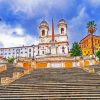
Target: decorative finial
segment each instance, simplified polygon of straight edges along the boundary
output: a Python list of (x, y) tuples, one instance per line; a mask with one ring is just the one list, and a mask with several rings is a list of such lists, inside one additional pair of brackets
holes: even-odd
[(43, 17), (43, 21), (45, 21), (45, 17)]

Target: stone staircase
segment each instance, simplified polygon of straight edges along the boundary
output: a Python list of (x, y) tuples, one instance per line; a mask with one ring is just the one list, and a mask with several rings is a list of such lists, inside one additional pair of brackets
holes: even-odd
[(91, 67), (95, 69), (95, 72), (99, 72), (100, 70), (100, 65), (92, 65)]
[(6, 70), (2, 72), (0, 72), (0, 78), (5, 77), (12, 77), (13, 76), (13, 72), (23, 72), (24, 70), (24, 68), (18, 67), (13, 66), (15, 65), (7, 64), (7, 70)]
[(66, 68), (50, 68), (46, 69), (39, 69), (34, 71), (30, 74), (23, 77), (22, 77), (11, 84), (12, 85), (6, 86), (0, 86), (0, 100), (2, 99), (4, 100), (8, 99), (9, 100), (13, 99), (18, 100), (31, 100), (35, 99), (40, 100), (38, 99), (49, 100), (47, 99), (52, 100), (77, 100), (77, 99), (81, 100), (85, 99), (84, 100), (90, 99), (100, 100), (100, 77), (98, 74), (88, 73), (83, 70), (79, 68), (66, 69)]
[[(15, 65), (11, 64), (6, 64), (6, 70), (0, 72), (0, 84), (2, 85), (6, 85), (4, 83), (10, 84), (8, 83), (12, 82), (14, 77), (17, 77), (17, 74), (24, 73), (25, 70), (27, 70), (21, 67), (16, 67)], [(16, 75), (15, 76), (15, 74), (16, 74)]]

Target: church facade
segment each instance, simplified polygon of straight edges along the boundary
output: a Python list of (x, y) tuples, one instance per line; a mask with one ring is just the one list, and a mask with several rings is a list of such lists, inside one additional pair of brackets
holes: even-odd
[(56, 34), (54, 34), (54, 24), (52, 21), (52, 33), (50, 36), (49, 31), (49, 26), (47, 22), (46, 21), (42, 21), (40, 24), (39, 28), (40, 32), (39, 41), (39, 45), (34, 46), (35, 51), (34, 54), (36, 56), (41, 56), (45, 55), (43, 56), (56, 55), (68, 55), (69, 49), (68, 35), (67, 30), (67, 25), (65, 20), (63, 19), (61, 19), (58, 24), (58, 33)]
[(6, 58), (10, 57), (14, 57), (16, 58), (20, 57), (35, 58), (45, 57), (52, 56), (67, 56), (69, 53), (69, 44), (68, 40), (67, 25), (66, 21), (63, 19), (61, 19), (58, 24), (58, 32), (56, 35), (54, 32), (54, 24), (52, 20), (52, 32), (53, 33), (49, 34), (49, 27), (48, 23), (44, 20), (40, 23), (39, 27), (40, 33), (39, 39), (39, 43), (38, 45), (26, 46), (18, 47), (4, 48), (0, 48), (0, 56), (2, 56)]

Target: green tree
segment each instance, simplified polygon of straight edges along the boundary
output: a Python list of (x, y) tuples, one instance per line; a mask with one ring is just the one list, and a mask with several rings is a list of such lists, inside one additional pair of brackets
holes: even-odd
[(81, 48), (80, 47), (78, 43), (76, 42), (74, 42), (72, 46), (71, 52), (71, 56), (74, 57), (75, 57), (75, 64), (77, 67), (76, 62), (76, 58), (77, 56), (81, 56), (82, 54)]
[(99, 59), (99, 63), (100, 61), (100, 51), (99, 49), (96, 53), (96, 55)]
[(15, 60), (15, 58), (13, 57), (10, 58), (10, 57), (7, 59), (8, 63), (13, 64)]
[(71, 56), (76, 57), (77, 56), (81, 56), (82, 54), (81, 48), (80, 47), (78, 43), (76, 42), (74, 42), (72, 46), (71, 52)]

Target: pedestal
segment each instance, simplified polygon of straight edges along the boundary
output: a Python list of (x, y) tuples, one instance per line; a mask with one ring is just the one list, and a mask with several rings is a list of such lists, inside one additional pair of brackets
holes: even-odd
[(57, 53), (56, 47), (55, 46), (51, 48), (51, 54), (54, 55)]

